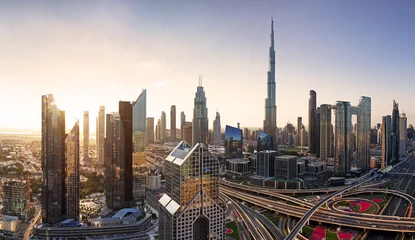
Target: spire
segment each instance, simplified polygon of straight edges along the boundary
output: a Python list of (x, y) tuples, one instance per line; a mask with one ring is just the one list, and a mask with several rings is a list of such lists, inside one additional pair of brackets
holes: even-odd
[(271, 40), (271, 49), (274, 49), (274, 33), (273, 20), (273, 16), (271, 19), (271, 36), (270, 34)]

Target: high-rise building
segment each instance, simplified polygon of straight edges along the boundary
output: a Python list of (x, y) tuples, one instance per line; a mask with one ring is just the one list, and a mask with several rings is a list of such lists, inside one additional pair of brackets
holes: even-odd
[(52, 94), (42, 96), (42, 133), (41, 144), (42, 142), (41, 159), (43, 176), (42, 193), (42, 222), (45, 224), (54, 224), (61, 220), (64, 212), (63, 205), (64, 198), (63, 193), (64, 178), (63, 177), (65, 153), (65, 112), (59, 110)]
[(359, 100), (358, 106), (354, 107), (357, 113), (356, 139), (357, 149), (356, 155), (357, 161), (357, 167), (364, 171), (369, 170), (370, 168), (370, 144), (371, 122), (371, 98), (363, 96)]
[(214, 137), (213, 144), (214, 145), (218, 146), (221, 145), (221, 127), (220, 116), (219, 112), (216, 112), (216, 117), (213, 123), (213, 133)]
[(351, 162), (351, 155), (352, 153), (350, 149), (351, 128), (351, 124), (350, 103), (343, 101), (338, 101), (335, 106), (335, 151), (334, 168), (334, 172), (336, 176), (345, 176), (349, 171), (351, 167), (350, 160)]
[(121, 134), (122, 139), (121, 150), (124, 155), (120, 165), (121, 169), (120, 170), (120, 174), (121, 182), (123, 182), (123, 185), (125, 197), (125, 205), (128, 206), (129, 202), (133, 200), (132, 193), (133, 172), (132, 169), (132, 155), (133, 151), (132, 140), (132, 106), (130, 102), (126, 101), (119, 101), (119, 111), (122, 127), (122, 136)]
[(382, 117), (381, 134), (382, 154), (382, 167), (384, 167), (391, 164), (392, 160), (392, 140), (391, 136), (392, 128), (392, 122), (391, 117), (392, 116), (388, 115)]
[(79, 161), (80, 155), (79, 138), (79, 122), (76, 122), (69, 134), (67, 134), (65, 141), (65, 158), (63, 175), (64, 181), (63, 189), (64, 199), (64, 214), (65, 218), (79, 219), (80, 209), (80, 184)]
[(195, 94), (194, 103), (193, 115), (192, 134), (192, 145), (194, 146), (198, 143), (202, 143), (206, 146), (208, 146), (208, 113), (207, 102), (205, 94), (200, 77), (200, 83)]
[(147, 117), (146, 112), (146, 89), (144, 89), (139, 96), (136, 101), (132, 103), (133, 119), (133, 144), (134, 152), (143, 152), (145, 149), (147, 139), (146, 138), (147, 127), (146, 126), (146, 121)]
[(316, 110), (315, 115), (315, 151), (316, 157), (320, 157), (320, 108), (319, 106)]
[(161, 139), (161, 121), (162, 120), (158, 119), (156, 127), (156, 131), (155, 135), (156, 141), (160, 141)]
[[(269, 50), (269, 69), (267, 75), (267, 97), (265, 100), (265, 119), (263, 123), (263, 128), (266, 133), (270, 134), (275, 141), (277, 141), (277, 124), (276, 120), (277, 118), (276, 95), (275, 69), (275, 55), (274, 42), (274, 38), (273, 19), (271, 22), (271, 31), (270, 38), (271, 42)], [(277, 142), (273, 143), (277, 145)], [(276, 145), (275, 147), (274, 149), (276, 149)]]
[(166, 159), (165, 163), (166, 193), (159, 200), (160, 211), (159, 212), (159, 237), (161, 240), (210, 239), (224, 239), (224, 211), (219, 204), (219, 162), (208, 150), (202, 143), (197, 143), (191, 148), (186, 142), (182, 141), (169, 155)]
[(147, 129), (146, 133), (147, 143), (153, 143), (154, 141), (154, 119), (153, 117), (149, 117), (147, 118), (146, 129)]
[(331, 106), (327, 104), (323, 104), (321, 105), (320, 106), (320, 158), (322, 161), (326, 161), (328, 157), (331, 157), (332, 148), (331, 141)]
[(305, 129), (305, 128), (304, 124), (301, 129), (301, 145), (302, 147), (307, 146), (308, 140), (308, 135)]
[(170, 139), (173, 141), (177, 140), (176, 139), (176, 106), (174, 105), (171, 106), (170, 115)]
[(302, 146), (301, 143), (301, 130), (303, 125), (302, 122), (302, 117), (297, 117), (297, 142), (298, 145)]
[(407, 118), (405, 113), (402, 113), (400, 120), (400, 156), (406, 156), (407, 152), (407, 146), (406, 148), (407, 140)]
[(245, 127), (243, 130), (243, 137), (245, 140), (249, 140), (250, 138), (250, 133), (249, 129)]
[(105, 151), (105, 190), (106, 204), (108, 208), (121, 208), (121, 202), (120, 204), (121, 197), (117, 189), (120, 178), (119, 174), (116, 172), (120, 170), (121, 148), (121, 126), (120, 117), (118, 113), (112, 113), (110, 114), (106, 114), (106, 128)]
[(160, 140), (167, 140), (166, 131), (166, 115), (164, 111), (162, 111), (160, 121)]
[(190, 142), (192, 142), (192, 136), (193, 132), (192, 127), (192, 122), (184, 122), (183, 127), (183, 132), (184, 136), (183, 137), (183, 141)]
[(97, 120), (97, 131), (96, 135), (97, 161), (98, 164), (103, 164), (104, 162), (104, 155), (105, 149), (104, 151), (105, 141), (105, 106), (100, 106), (100, 109), (98, 113)]
[(25, 212), (27, 212), (30, 201), (29, 197), (30, 195), (28, 184), (26, 181), (6, 181), (3, 185), (3, 194), (4, 192), (3, 201), (3, 207), (2, 212), (6, 215), (18, 216), (21, 218), (25, 218)]
[(85, 162), (89, 161), (89, 113), (88, 111), (84, 111), (83, 120), (83, 161)]
[(275, 177), (281, 179), (289, 180), (297, 177), (297, 156), (283, 155), (281, 156), (276, 156), (275, 159)]
[(400, 121), (399, 106), (394, 99), (393, 103), (392, 122), (392, 130), (391, 134), (392, 142), (392, 160), (395, 161), (399, 161), (399, 153), (400, 147), (399, 148), (400, 139), (400, 135), (399, 137), (400, 131), (399, 129)]
[(180, 128), (181, 133), (180, 136), (181, 140), (184, 140), (184, 136), (183, 127), (186, 120), (186, 117), (184, 112), (183, 111), (181, 112), (180, 125), (181, 123)]
[(310, 90), (309, 106), (308, 117), (308, 147), (309, 151), (312, 155), (316, 153), (316, 144), (317, 144), (315, 135), (316, 131), (315, 114), (316, 116), (316, 93), (314, 90)]
[(276, 167), (275, 162), (275, 158), (277, 155), (277, 151), (271, 150), (267, 150), (263, 151), (258, 151), (257, 153), (256, 170), (256, 174), (260, 176), (268, 178), (269, 177), (275, 177), (275, 169)]
[(232, 127), (227, 125), (226, 124), (225, 133), (225, 138), (224, 142), (225, 152), (225, 158), (240, 158), (242, 157), (243, 149), (242, 150), (243, 144), (243, 134), (241, 129)]

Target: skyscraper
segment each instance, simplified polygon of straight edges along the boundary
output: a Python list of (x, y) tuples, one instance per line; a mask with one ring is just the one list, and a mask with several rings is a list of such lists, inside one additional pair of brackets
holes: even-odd
[(392, 125), (391, 117), (392, 116), (388, 115), (382, 117), (381, 134), (382, 154), (382, 167), (384, 167), (392, 163), (392, 141), (391, 137)]
[(369, 97), (362, 96), (359, 101), (357, 108), (357, 127), (356, 132), (357, 142), (356, 140), (357, 146), (357, 150), (356, 154), (357, 162), (357, 167), (364, 171), (369, 170), (370, 168), (370, 144), (371, 122), (371, 98)]
[(276, 97), (276, 93), (275, 70), (275, 57), (274, 42), (274, 38), (273, 19), (271, 22), (271, 32), (270, 37), (271, 41), (271, 45), (269, 49), (269, 70), (267, 74), (267, 97), (265, 100), (265, 119), (263, 124), (263, 128), (266, 133), (270, 134), (275, 141), (275, 145), (277, 141), (277, 125), (276, 120), (277, 116)]
[(315, 151), (316, 157), (320, 157), (320, 108), (319, 106), (316, 110), (315, 115), (315, 147)]
[(186, 117), (184, 112), (182, 110), (181, 115), (181, 123), (180, 127), (181, 135), (180, 134), (181, 140), (184, 140), (184, 131), (183, 127), (186, 120)]
[(316, 110), (316, 93), (314, 90), (310, 90), (309, 106), (308, 119), (308, 147), (309, 151), (312, 155), (316, 153), (316, 143), (317, 145), (316, 138), (315, 134), (316, 132), (315, 120)]
[(406, 146), (407, 140), (407, 118), (405, 113), (402, 113), (400, 120), (400, 156), (406, 156), (407, 152)]
[(225, 132), (224, 146), (225, 148), (225, 158), (241, 158), (243, 153), (243, 133), (241, 129), (226, 125)]
[(89, 161), (89, 113), (88, 111), (84, 111), (83, 120), (83, 158), (84, 162)]
[(194, 146), (198, 143), (202, 143), (206, 146), (208, 146), (208, 110), (206, 105), (207, 103), (205, 94), (200, 77), (199, 81), (199, 85), (195, 94), (194, 103), (193, 115), (192, 134), (192, 145)]
[(147, 120), (146, 126), (147, 132), (146, 130), (147, 143), (153, 143), (154, 141), (154, 118), (152, 117), (148, 117)]
[(213, 145), (219, 146), (220, 144), (221, 146), (221, 127), (220, 116), (219, 112), (216, 112), (216, 117), (213, 123), (213, 132), (214, 136)]
[(170, 139), (173, 141), (177, 140), (176, 139), (176, 106), (174, 105), (171, 106), (170, 115)]
[(134, 152), (142, 152), (145, 150), (146, 142), (146, 130), (147, 132), (146, 123), (146, 89), (144, 89), (139, 96), (135, 102), (134, 101), (132, 105), (133, 117), (133, 140)]
[(328, 157), (331, 157), (332, 148), (331, 141), (331, 106), (327, 104), (322, 104), (320, 107), (320, 159), (323, 161), (327, 160)]
[(166, 115), (164, 111), (163, 110), (161, 114), (160, 129), (160, 140), (167, 140), (166, 133)]
[(192, 122), (184, 122), (183, 127), (183, 141), (190, 142), (192, 142), (192, 136), (193, 132), (192, 127)]
[(97, 160), (98, 164), (103, 164), (104, 162), (104, 153), (105, 139), (104, 141), (105, 135), (105, 106), (100, 106), (100, 109), (98, 113), (97, 120), (97, 131), (96, 136)]
[(297, 141), (298, 145), (302, 146), (301, 143), (301, 134), (302, 124), (303, 126), (302, 121), (302, 117), (297, 117)]
[(110, 114), (106, 114), (106, 128), (105, 151), (105, 190), (106, 204), (108, 208), (120, 208), (121, 204), (119, 200), (121, 200), (121, 197), (117, 189), (118, 184), (120, 176), (116, 173), (120, 171), (121, 145), (121, 125), (120, 118), (118, 113), (112, 113)]
[(202, 143), (196, 143), (192, 149), (186, 142), (182, 141), (170, 154), (166, 159), (166, 172), (165, 176), (166, 182), (166, 193), (159, 200), (160, 211), (159, 212), (159, 238), (162, 240), (178, 240), (193, 239), (197, 240), (208, 239), (224, 239), (224, 211), (219, 204), (219, 162), (208, 150)]
[(80, 150), (79, 145), (79, 122), (77, 121), (72, 129), (65, 139), (65, 158), (63, 175), (64, 181), (63, 189), (64, 199), (64, 215), (66, 218), (79, 219), (80, 189), (79, 159)]
[(128, 206), (130, 201), (133, 200), (132, 191), (133, 174), (132, 167), (132, 155), (133, 151), (132, 140), (132, 106), (130, 102), (126, 101), (119, 101), (119, 113), (122, 126), (121, 139), (122, 139), (121, 146), (121, 154), (123, 158), (120, 164), (120, 176), (122, 184), (121, 188), (125, 189), (123, 193), (125, 197), (125, 205)]
[(351, 133), (351, 124), (350, 103), (343, 101), (338, 101), (335, 106), (335, 151), (334, 168), (334, 172), (336, 176), (345, 176), (349, 171), (351, 167), (350, 160), (351, 162), (351, 155), (352, 153), (350, 149)]
[(156, 132), (155, 137), (156, 135), (156, 140), (159, 141), (161, 140), (161, 121), (162, 120), (158, 119), (156, 127)]
[(42, 96), (42, 133), (41, 144), (42, 142), (41, 156), (43, 184), (42, 185), (42, 222), (45, 224), (53, 224), (61, 220), (64, 212), (63, 203), (64, 199), (63, 192), (64, 179), (63, 176), (65, 156), (65, 112), (59, 110), (52, 94)]
[(399, 161), (399, 152), (400, 148), (399, 146), (400, 140), (399, 133), (400, 133), (399, 129), (400, 121), (399, 106), (394, 99), (393, 103), (392, 122), (392, 130), (391, 134), (392, 142), (392, 160), (395, 161)]

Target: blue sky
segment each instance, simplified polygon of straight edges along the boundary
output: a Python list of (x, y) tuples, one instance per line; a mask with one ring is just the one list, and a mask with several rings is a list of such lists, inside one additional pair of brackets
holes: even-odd
[(42, 94), (53, 93), (59, 107), (67, 111), (67, 126), (74, 125), (74, 118), (81, 118), (84, 110), (90, 110), (91, 129), (95, 129), (95, 117), (100, 105), (105, 105), (108, 112), (117, 110), (119, 100), (135, 100), (143, 87), (148, 89), (148, 116), (158, 119), (162, 111), (169, 112), (170, 105), (176, 104), (178, 113), (184, 110), (188, 119), (192, 117), (193, 100), (198, 82), (198, 75), (203, 75), (209, 113), (209, 126), (211, 129), (216, 109), (221, 113), (222, 126), (240, 123), (242, 127), (261, 127), (264, 116), (270, 25), (270, 17), (274, 18), (276, 56), (277, 106), (277, 124), (280, 128), (288, 122), (295, 123), (297, 116), (303, 116), (303, 122), (307, 122), (308, 93), (312, 89), (316, 90), (318, 104), (334, 104), (336, 100), (346, 100), (356, 105), (360, 96), (372, 96), (372, 126), (381, 121), (381, 115), (391, 114), (393, 98), (399, 103), (401, 110), (407, 113), (409, 124), (415, 116), (413, 104), (415, 75), (415, 1), (405, 0), (393, 1), (371, 0), (334, 1), (330, 0), (296, 1), (225, 1), (212, 1), (13, 1), (0, 3), (0, 82), (3, 90), (0, 96), (1, 105), (0, 111), (6, 113), (0, 120), (0, 128), (40, 129), (40, 100)]

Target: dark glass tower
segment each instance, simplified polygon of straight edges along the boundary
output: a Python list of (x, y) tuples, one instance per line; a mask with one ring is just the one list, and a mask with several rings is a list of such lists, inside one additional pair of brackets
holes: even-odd
[(70, 218), (77, 219), (79, 218), (80, 186), (79, 161), (80, 156), (79, 139), (79, 122), (76, 123), (70, 132), (67, 136), (65, 142), (65, 170), (63, 175), (65, 184), (63, 185), (65, 198), (64, 205), (64, 214), (66, 218)]
[(391, 135), (392, 141), (392, 161), (399, 161), (399, 152), (400, 146), (399, 148), (400, 140), (400, 131), (399, 129), (400, 121), (399, 106), (394, 99), (393, 103), (392, 122), (392, 131)]
[(316, 113), (316, 93), (314, 90), (310, 90), (309, 106), (308, 123), (308, 148), (310, 153), (312, 154), (316, 153), (316, 121), (315, 117)]

